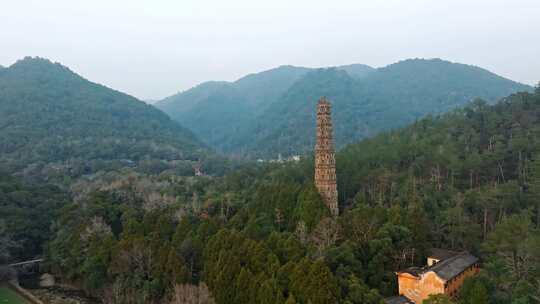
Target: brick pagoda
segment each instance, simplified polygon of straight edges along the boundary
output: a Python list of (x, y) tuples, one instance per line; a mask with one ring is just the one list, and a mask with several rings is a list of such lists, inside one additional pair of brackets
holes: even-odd
[(339, 215), (335, 163), (335, 153), (333, 139), (333, 130), (331, 118), (331, 104), (323, 96), (319, 101), (317, 107), (317, 129), (315, 151), (315, 185), (328, 208), (333, 216)]

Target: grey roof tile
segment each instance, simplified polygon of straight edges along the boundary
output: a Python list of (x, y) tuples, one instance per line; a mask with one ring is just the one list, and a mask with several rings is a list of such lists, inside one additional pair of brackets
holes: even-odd
[(477, 262), (478, 258), (470, 254), (465, 252), (452, 257), (435, 264), (430, 267), (425, 269), (424, 272), (431, 271), (435, 272), (438, 276), (447, 281), (455, 277), (462, 272)]

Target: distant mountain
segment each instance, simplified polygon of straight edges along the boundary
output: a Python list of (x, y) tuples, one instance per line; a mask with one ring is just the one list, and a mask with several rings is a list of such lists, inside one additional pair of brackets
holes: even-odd
[(173, 119), (181, 121), (204, 141), (221, 151), (257, 157), (276, 157), (278, 153), (285, 155), (304, 153), (314, 149), (315, 105), (320, 96), (327, 96), (333, 104), (335, 135), (338, 147), (378, 133), (382, 131), (403, 126), (426, 115), (441, 113), (464, 105), (479, 97), (491, 103), (502, 97), (518, 91), (531, 91), (531, 87), (509, 80), (477, 67), (435, 59), (410, 59), (376, 69), (360, 64), (321, 69), (313, 69), (283, 66), (273, 70), (247, 76), (233, 83), (225, 82), (206, 83), (156, 103), (157, 107), (169, 114)]
[(171, 116), (176, 117), (182, 113), (188, 112), (190, 110), (196, 105), (207, 98), (212, 95), (222, 87), (229, 84), (226, 82), (219, 82), (209, 81), (201, 84), (191, 89), (166, 98), (162, 100), (155, 103), (157, 107), (165, 111)]
[(352, 77), (356, 79), (362, 79), (368, 76), (371, 72), (375, 70), (371, 67), (367, 65), (361, 64), (352, 64), (350, 65), (338, 66), (337, 69), (342, 70), (346, 72)]
[(275, 155), (279, 153), (286, 155), (302, 153), (313, 150), (315, 135), (315, 109), (318, 99), (322, 96), (330, 97), (334, 106), (334, 124), (336, 134), (343, 134), (341, 128), (349, 127), (353, 123), (349, 120), (347, 124), (337, 125), (336, 121), (343, 121), (344, 116), (349, 114), (341, 109), (344, 105), (356, 103), (355, 96), (361, 95), (357, 81), (346, 72), (337, 68), (319, 69), (312, 71), (295, 83), (283, 94), (281, 98), (269, 106), (268, 110), (261, 114), (258, 119), (251, 122), (242, 134), (237, 145), (246, 147), (246, 152), (256, 152), (258, 156)]
[(80, 160), (85, 167), (89, 165), (83, 161), (92, 160), (106, 161), (113, 160), (120, 160), (131, 163), (148, 159), (171, 160), (196, 159), (201, 151), (203, 146), (190, 131), (173, 121), (160, 111), (149, 105), (130, 96), (89, 81), (81, 77), (62, 65), (44, 59), (27, 57), (0, 71), (0, 161), (23, 167), (35, 164), (69, 161), (75, 163)]
[(306, 68), (289, 66), (283, 66), (260, 73), (248, 75), (234, 82), (206, 82), (186, 91), (174, 95), (156, 103), (155, 106), (167, 113), (173, 118), (192, 130), (200, 138), (204, 138), (205, 142), (219, 150), (234, 150), (231, 139), (231, 135), (243, 131), (244, 126), (276, 100), (294, 83), (311, 69)]
[(242, 94), (252, 106), (264, 108), (268, 105), (276, 100), (293, 84), (311, 70), (309, 68), (290, 66), (281, 66), (277, 68), (262, 72), (248, 75), (234, 82), (232, 86)]

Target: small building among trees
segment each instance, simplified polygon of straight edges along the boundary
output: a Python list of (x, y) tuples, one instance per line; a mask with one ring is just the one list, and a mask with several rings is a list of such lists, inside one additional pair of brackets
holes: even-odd
[(399, 297), (395, 297), (386, 299), (386, 303), (413, 303), (420, 304), (431, 295), (440, 294), (444, 294), (452, 298), (456, 297), (458, 291), (466, 278), (474, 275), (479, 272), (478, 258), (467, 252), (457, 252), (439, 249), (432, 249), (432, 253), (427, 259), (427, 264), (424, 268), (416, 267), (410, 267), (404, 270), (397, 272), (399, 291)]

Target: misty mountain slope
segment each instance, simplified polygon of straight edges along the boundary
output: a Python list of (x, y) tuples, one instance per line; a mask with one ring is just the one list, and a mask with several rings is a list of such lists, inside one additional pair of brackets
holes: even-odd
[(391, 106), (396, 99), (401, 104), (405, 104), (423, 116), (425, 107), (431, 108), (436, 112), (443, 112), (461, 105), (475, 98), (481, 98), (493, 102), (502, 97), (520, 90), (528, 90), (532, 88), (501, 77), (478, 67), (450, 62), (437, 59), (428, 60), (420, 59), (409, 59), (378, 69), (367, 77), (363, 83), (367, 90), (366, 95), (373, 96), (374, 102), (382, 102), (381, 106)]
[[(403, 126), (426, 115), (441, 113), (463, 106), (475, 98), (481, 98), (491, 102), (517, 91), (530, 91), (530, 87), (508, 80), (480, 68), (436, 59), (432, 60), (413, 59), (400, 62), (371, 72), (363, 79), (357, 81), (341, 73), (325, 71), (314, 74), (301, 80), (301, 88), (295, 85), (275, 104), (282, 104), (287, 110), (282, 110), (276, 115), (277, 111), (272, 107), (257, 120), (261, 122), (254, 130), (264, 130), (264, 133), (256, 132), (254, 138), (243, 142), (249, 145), (246, 150), (258, 156), (312, 152), (314, 143), (315, 121), (315, 102), (321, 96), (327, 96), (333, 104), (334, 133), (337, 147), (374, 135), (382, 131)], [(273, 121), (279, 120), (288, 123), (284, 124), (269, 123), (264, 117), (271, 117)], [(299, 109), (294, 103), (302, 103), (306, 107)]]
[[(263, 99), (269, 93), (263, 93), (255, 86), (251, 86), (250, 96), (259, 96), (259, 102), (248, 101), (239, 102), (248, 94), (239, 90), (237, 100), (228, 102), (226, 97), (214, 97), (230, 105), (230, 110), (239, 109), (234, 128), (227, 127), (228, 122), (223, 118), (232, 116), (216, 116), (215, 109), (198, 101), (197, 113), (199, 122), (204, 120), (204, 124), (188, 125), (200, 138), (218, 150), (255, 157), (276, 157), (278, 153), (285, 155), (304, 153), (312, 151), (314, 142), (315, 114), (315, 105), (320, 96), (327, 96), (333, 104), (333, 111), (336, 143), (337, 147), (371, 136), (383, 131), (400, 127), (427, 115), (445, 112), (464, 105), (478, 97), (493, 103), (502, 97), (518, 91), (531, 91), (531, 87), (509, 80), (478, 67), (450, 62), (438, 59), (408, 59), (382, 68), (374, 69), (367, 66), (358, 64), (327, 69), (307, 69), (295, 82), (291, 76), (285, 81), (291, 85), (283, 91), (279, 90), (271, 98)], [(164, 107), (159, 102), (158, 106), (175, 119), (183, 122), (187, 116), (175, 115), (173, 111)], [(244, 108), (246, 104), (256, 105), (251, 113)], [(181, 103), (167, 105), (173, 108), (181, 108)], [(220, 130), (212, 132), (209, 136), (209, 129)], [(283, 83), (276, 87), (285, 88)], [(219, 137), (213, 136), (218, 131)]]
[[(305, 135), (315, 133), (315, 124), (305, 122), (314, 122), (316, 117), (314, 109), (318, 100), (321, 96), (331, 96), (336, 117), (342, 118), (346, 112), (347, 105), (361, 102), (353, 99), (360, 94), (360, 86), (347, 72), (334, 68), (318, 69), (309, 73), (291, 87), (279, 100), (274, 103), (254, 121), (247, 127), (241, 138), (247, 141), (238, 142), (238, 146), (247, 146), (246, 151), (263, 151), (276, 155), (280, 153), (286, 155), (298, 153), (297, 147), (313, 147), (315, 137)], [(336, 128), (346, 127), (344, 125), (340, 125)]]
[(228, 149), (227, 143), (230, 142), (230, 134), (234, 134), (240, 131), (243, 126), (254, 117), (255, 112), (254, 107), (239, 91), (229, 84), (222, 84), (220, 87), (215, 89), (213, 93), (200, 100), (188, 110), (176, 114), (175, 118), (180, 121), (187, 127), (191, 129), (199, 138), (203, 138), (207, 144), (224, 149)]
[(209, 81), (200, 84), (186, 91), (173, 95), (155, 103), (156, 106), (173, 117), (190, 110), (200, 102), (214, 94), (225, 86), (229, 86), (229, 82)]
[(351, 65), (347, 65), (335, 67), (339, 70), (342, 70), (346, 72), (352, 77), (355, 79), (362, 79), (368, 76), (371, 72), (375, 71), (375, 69), (367, 65), (361, 64), (349, 64)]
[(264, 107), (264, 105), (275, 100), (282, 94), (297, 80), (308, 72), (309, 68), (289, 66), (280, 66), (280, 67), (258, 73), (249, 74), (241, 78), (234, 82), (218, 81), (211, 81), (205, 82), (190, 89), (176, 94), (166, 98), (156, 103), (155, 106), (167, 113), (174, 118), (181, 113), (188, 112), (198, 103), (202, 102), (209, 97), (216, 98), (220, 95), (220, 90), (224, 90), (226, 97), (231, 93), (223, 88), (226, 87), (236, 90), (238, 95), (242, 97), (246, 102), (251, 104), (255, 109), (259, 106)]
[(250, 74), (234, 82), (206, 82), (188, 90), (169, 97), (155, 104), (155, 106), (165, 112), (171, 117), (189, 128), (206, 143), (215, 148), (222, 151), (228, 151), (235, 148), (231, 136), (243, 131), (246, 125), (259, 113), (265, 110), (268, 105), (276, 100), (296, 81), (308, 72), (308, 68), (289, 66), (280, 66), (280, 67), (259, 73)]
[(86, 80), (59, 64), (54, 64), (45, 59), (28, 57), (0, 71), (0, 160), (26, 164), (62, 161), (73, 159), (129, 159), (134, 161), (151, 158), (160, 159), (183, 159), (196, 157), (202, 146), (192, 132), (173, 121), (160, 111), (130, 96)]
[(309, 68), (290, 66), (280, 66), (280, 67), (262, 72), (251, 74), (241, 78), (233, 83), (233, 86), (243, 94), (248, 101), (256, 107), (264, 108), (277, 99), (294, 83), (308, 72), (311, 70)]

